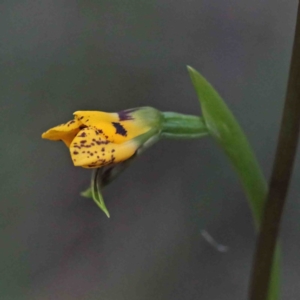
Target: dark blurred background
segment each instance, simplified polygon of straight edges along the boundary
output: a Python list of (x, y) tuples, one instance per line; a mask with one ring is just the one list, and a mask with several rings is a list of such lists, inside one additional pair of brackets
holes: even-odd
[[(116, 300), (166, 299), (178, 300), (245, 299), (255, 238), (252, 219), (242, 188), (226, 157), (210, 138), (190, 141), (161, 141), (136, 160), (130, 168), (103, 192), (111, 215), (109, 220), (91, 200), (83, 198), (78, 194), (89, 185), (91, 171), (73, 167), (67, 149), (63, 144), (41, 140), (41, 133), (51, 127), (71, 119), (73, 111), (82, 110), (113, 111), (147, 105), (166, 111), (200, 114), (199, 105), (186, 69), (187, 63), (199, 70), (217, 88), (242, 125), (257, 155), (266, 176), (270, 175), (286, 86), (294, 30), (297, 1), (191, 0), (185, 1), (91, 0), (79, 1), (63, 0), (25, 1), (1, 0), (0, 5), (0, 30), (1, 194), (0, 300), (67, 300), (97, 299)], [(298, 157), (285, 214), (282, 233), (283, 249), (283, 299), (299, 299), (300, 287), (299, 235), (300, 223), (299, 185), (300, 177)], [(201, 230), (205, 230), (220, 243), (229, 247), (226, 253), (219, 252), (202, 237)]]

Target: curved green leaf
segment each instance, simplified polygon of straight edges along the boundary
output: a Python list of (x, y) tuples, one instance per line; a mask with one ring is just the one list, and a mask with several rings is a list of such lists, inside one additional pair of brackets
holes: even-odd
[[(200, 102), (203, 116), (208, 130), (210, 134), (216, 141), (229, 158), (241, 181), (248, 199), (249, 204), (253, 214), (254, 222), (257, 228), (260, 226), (263, 213), (265, 200), (267, 193), (267, 184), (256, 158), (243, 131), (235, 118), (225, 103), (217, 92), (205, 78), (194, 69), (188, 66), (188, 71)], [(269, 300), (277, 300), (279, 296), (279, 249), (277, 253), (273, 266), (272, 278), (269, 293)]]
[(84, 191), (81, 192), (80, 195), (86, 198), (93, 198), (92, 190), (90, 187), (88, 188)]
[(109, 219), (110, 217), (110, 215), (108, 209), (107, 209), (103, 198), (101, 192), (101, 188), (98, 176), (101, 172), (100, 168), (97, 168), (92, 177), (91, 187), (92, 197), (94, 201), (98, 206), (106, 215)]

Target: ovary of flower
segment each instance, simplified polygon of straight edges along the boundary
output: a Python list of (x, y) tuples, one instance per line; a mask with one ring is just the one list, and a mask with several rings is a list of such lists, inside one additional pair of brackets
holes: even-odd
[(62, 140), (70, 150), (71, 157), (75, 166), (80, 166), (86, 168), (97, 168), (114, 163), (123, 161), (131, 157), (136, 151), (140, 145), (137, 139), (135, 138), (150, 130), (150, 126), (137, 117), (134, 110), (117, 113), (108, 113), (96, 111), (79, 111), (74, 113), (74, 120), (68, 122), (50, 129), (42, 135), (42, 138), (53, 140)]

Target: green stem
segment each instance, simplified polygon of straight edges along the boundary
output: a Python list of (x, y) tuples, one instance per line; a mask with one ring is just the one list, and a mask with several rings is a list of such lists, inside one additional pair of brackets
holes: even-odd
[(164, 120), (162, 128), (161, 137), (165, 138), (176, 139), (187, 139), (200, 138), (209, 134), (205, 124), (203, 118), (197, 116), (189, 115), (182, 114), (173, 112), (163, 112)]
[(277, 239), (279, 234), (280, 224), (293, 167), (297, 146), (300, 124), (300, 11), (298, 7), (297, 22), (290, 71), (286, 98), (279, 137), (277, 149), (266, 203), (263, 216), (262, 223), (257, 245), (253, 267), (250, 292), (250, 300), (266, 300), (270, 283), (272, 264)]

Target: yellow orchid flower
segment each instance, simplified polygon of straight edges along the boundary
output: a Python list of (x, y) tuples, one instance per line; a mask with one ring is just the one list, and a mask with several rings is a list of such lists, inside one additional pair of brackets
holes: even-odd
[(42, 134), (42, 138), (57, 141), (62, 140), (69, 149), (74, 165), (95, 170), (93, 174), (90, 188), (80, 194), (88, 198), (92, 198), (99, 207), (108, 217), (110, 216), (101, 193), (103, 188), (113, 180), (131, 163), (134, 158), (161, 138), (179, 139), (196, 138), (207, 135), (207, 131), (204, 123), (199, 117), (186, 115), (170, 112), (162, 112), (150, 107), (144, 107), (125, 110), (117, 113), (109, 113), (97, 111), (78, 111), (74, 113), (74, 119), (64, 124), (52, 128)]
[(80, 166), (86, 168), (97, 168), (124, 161), (131, 157), (146, 143), (153, 137), (158, 137), (161, 129), (162, 115), (158, 110), (150, 107), (142, 107), (123, 111), (116, 113), (109, 113), (97, 111), (78, 111), (74, 113), (74, 119), (64, 124), (52, 128), (42, 134), (42, 138), (52, 140), (62, 140), (70, 150), (72, 160), (75, 166)]

